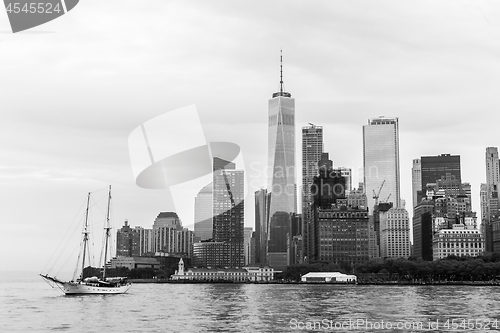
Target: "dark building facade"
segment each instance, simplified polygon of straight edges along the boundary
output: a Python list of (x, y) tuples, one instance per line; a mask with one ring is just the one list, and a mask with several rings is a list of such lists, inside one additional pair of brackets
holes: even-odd
[(432, 246), (433, 234), (433, 229), (432, 225), (434, 208), (434, 202), (431, 200), (424, 200), (414, 208), (413, 223), (413, 252), (412, 256), (418, 259), (429, 261), (433, 261), (433, 250)]
[[(421, 156), (421, 187), (422, 191), (425, 191), (427, 183), (431, 183), (435, 184), (439, 179), (448, 179), (456, 181), (460, 184), (461, 180), (460, 155), (442, 154), (437, 156)], [(417, 193), (418, 201), (419, 203), (426, 193)]]
[(346, 180), (341, 174), (341, 169), (334, 169), (331, 162), (328, 158), (328, 153), (324, 153), (318, 164), (319, 174), (314, 179), (311, 188), (312, 203), (311, 208), (311, 218), (307, 222), (308, 238), (307, 236), (308, 262), (322, 261), (351, 266), (369, 261), (369, 220), (367, 207), (355, 207), (349, 206), (345, 190)]
[(269, 195), (266, 189), (262, 189), (255, 192), (255, 256), (256, 264), (265, 265), (267, 264), (267, 253), (268, 231), (269, 198)]
[(319, 208), (314, 211), (315, 217), (317, 221), (317, 240), (314, 245), (313, 252), (315, 261), (325, 261), (331, 263), (342, 265), (353, 265), (365, 263), (369, 258), (368, 208), (362, 208), (364, 209), (348, 207), (344, 203), (340, 203), (327, 209)]
[[(218, 268), (231, 267), (230, 253), (231, 251), (230, 244), (225, 242), (218, 242), (209, 241), (205, 242), (193, 243), (192, 262), (193, 267), (205, 267)], [(236, 267), (244, 267), (244, 263), (240, 266), (233, 266)]]
[(124, 225), (121, 229), (117, 231), (116, 257), (135, 257), (141, 255), (140, 246), (140, 235), (139, 231), (131, 228), (128, 223), (128, 220), (125, 220)]
[(213, 242), (225, 242), (228, 253), (219, 253), (225, 257), (220, 260), (226, 263), (221, 267), (243, 267), (245, 263), (244, 244), (244, 172), (239, 170), (234, 170), (235, 164), (218, 158), (214, 158), (213, 187)]

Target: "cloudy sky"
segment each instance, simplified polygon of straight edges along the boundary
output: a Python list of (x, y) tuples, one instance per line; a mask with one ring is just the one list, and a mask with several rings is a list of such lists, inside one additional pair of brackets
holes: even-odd
[[(87, 192), (113, 185), (115, 227), (120, 227), (126, 218), (132, 224), (150, 228), (157, 213), (166, 209), (166, 191), (140, 188), (136, 185), (129, 156), (128, 137), (133, 130), (154, 117), (190, 105), (196, 106), (207, 142), (222, 141), (239, 144), (247, 172), (252, 164), (265, 166), (267, 162), (267, 102), (279, 86), (279, 53), (283, 49), (285, 87), (296, 100), (297, 155), (300, 151), (300, 128), (310, 122), (324, 126), (326, 149), (337, 166), (352, 167), (357, 185), (362, 164), (362, 127), (368, 119), (381, 115), (399, 117), (402, 197), (411, 206), (411, 167), (413, 158), (444, 153), (459, 154), (462, 159), (462, 179), (473, 184), (473, 208), (479, 213), (479, 185), (485, 178), (484, 152), (486, 146), (499, 146), (500, 62), (500, 4), (493, 1), (474, 0), (426, 1), (245, 1), (85, 0), (63, 17), (25, 32), (12, 35), (6, 12), (0, 11), (0, 247), (3, 270), (41, 271), (83, 203)], [(193, 224), (194, 191), (192, 196), (174, 197), (176, 208), (185, 226)], [(247, 190), (249, 194), (266, 184), (266, 179), (254, 175)], [(253, 199), (251, 195), (246, 202), (246, 226), (253, 226)], [(179, 128), (190, 125), (180, 121)]]

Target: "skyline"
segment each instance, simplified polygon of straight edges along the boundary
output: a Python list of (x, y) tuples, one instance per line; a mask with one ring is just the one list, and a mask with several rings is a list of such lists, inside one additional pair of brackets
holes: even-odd
[[(401, 198), (412, 203), (411, 180), (412, 159), (448, 153), (461, 156), (462, 181), (472, 183), (472, 208), (480, 216), (479, 187), (486, 181), (485, 148), (500, 146), (497, 130), (500, 76), (497, 59), (500, 52), (500, 5), (486, 1), (440, 2), (425, 1), (419, 5), (394, 1), (334, 3), (320, 1), (313, 7), (298, 2), (252, 3), (217, 1), (210, 4), (151, 1), (137, 12), (136, 2), (111, 0), (104, 3), (87, 1), (71, 14), (33, 29), (31, 33), (1, 34), (0, 75), (2, 121), (0, 135), (1, 228), (0, 247), (4, 252), (16, 247), (16, 253), (6, 259), (5, 270), (39, 269), (56, 249), (50, 246), (59, 242), (87, 192), (113, 185), (114, 205), (114, 227), (118, 229), (126, 218), (132, 226), (149, 227), (164, 205), (163, 191), (142, 189), (135, 185), (127, 144), (128, 135), (139, 125), (166, 112), (195, 104), (208, 142), (235, 142), (244, 152), (246, 175), (256, 174), (250, 164), (267, 165), (267, 100), (279, 87), (279, 50), (283, 49), (285, 87), (295, 97), (295, 164), (300, 165), (301, 138), (300, 129), (310, 122), (323, 127), (324, 149), (337, 166), (351, 167), (354, 188), (361, 179), (359, 169), (362, 165), (362, 127), (367, 120), (381, 115), (399, 118)], [(268, 182), (263, 175), (248, 189), (245, 204), (245, 226), (253, 226), (253, 192)], [(194, 197), (205, 184), (193, 189), (192, 202), (178, 212), (183, 224), (193, 229), (194, 215)], [(0, 16), (0, 31), (10, 30), (6, 13)]]

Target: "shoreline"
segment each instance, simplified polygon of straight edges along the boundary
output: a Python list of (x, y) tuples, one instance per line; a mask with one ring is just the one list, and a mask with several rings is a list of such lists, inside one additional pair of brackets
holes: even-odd
[(288, 281), (265, 281), (253, 282), (249, 281), (245, 282), (236, 282), (223, 280), (219, 281), (207, 281), (179, 280), (157, 279), (128, 279), (128, 281), (134, 284), (213, 284), (281, 284), (326, 285), (375, 285), (398, 286), (423, 286), (421, 285), (438, 286), (456, 285), (465, 286), (500, 286), (500, 281), (447, 281), (421, 282), (399, 281), (359, 281), (356, 283), (337, 283)]

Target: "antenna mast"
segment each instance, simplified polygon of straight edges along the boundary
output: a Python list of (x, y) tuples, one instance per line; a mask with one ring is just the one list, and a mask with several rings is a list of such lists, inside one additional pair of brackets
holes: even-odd
[(283, 64), (282, 57), (282, 49), (280, 49), (280, 90), (281, 96), (283, 93), (283, 69), (282, 62)]

